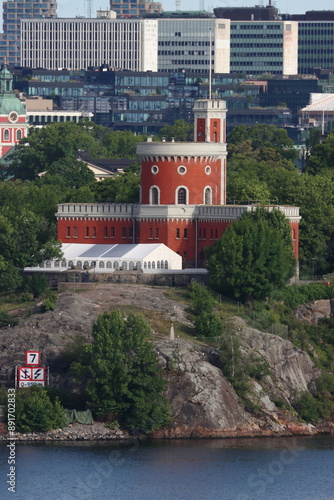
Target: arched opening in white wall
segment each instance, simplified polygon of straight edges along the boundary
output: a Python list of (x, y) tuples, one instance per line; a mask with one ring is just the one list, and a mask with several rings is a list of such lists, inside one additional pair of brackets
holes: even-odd
[(211, 187), (207, 186), (204, 190), (204, 204), (207, 205), (211, 205), (212, 203), (212, 191)]
[(151, 186), (150, 191), (150, 205), (159, 205), (160, 203), (160, 191), (159, 187), (155, 186)]
[(176, 190), (176, 204), (181, 205), (179, 204), (184, 204), (184, 205), (188, 204), (188, 188), (187, 188), (184, 186), (179, 186)]

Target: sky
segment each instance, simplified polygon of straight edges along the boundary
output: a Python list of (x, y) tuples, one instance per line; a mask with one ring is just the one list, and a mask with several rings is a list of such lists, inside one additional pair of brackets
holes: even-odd
[[(320, 0), (318, 3), (313, 0), (272, 0), (272, 4), (279, 9), (280, 13), (301, 14), (308, 10), (334, 10), (334, 5), (332, 0)], [(58, 0), (58, 17), (70, 17), (83, 16), (87, 11), (87, 0)], [(267, 5), (270, 0), (204, 0), (204, 4), (205, 10), (212, 11), (214, 7), (248, 7), (262, 4)], [(180, 0), (181, 5), (180, 10), (199, 10), (200, 6), (200, 0)], [(94, 18), (98, 9), (107, 9), (109, 4), (109, 0), (91, 0), (91, 7)], [(165, 11), (176, 10), (175, 4), (175, 0), (160, 0)]]

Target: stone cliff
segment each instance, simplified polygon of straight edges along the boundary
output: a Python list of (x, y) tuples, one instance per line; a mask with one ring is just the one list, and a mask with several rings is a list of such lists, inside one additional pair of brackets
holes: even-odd
[[(270, 367), (270, 374), (259, 381), (252, 380), (252, 394), (248, 397), (256, 406), (256, 412), (249, 413), (220, 368), (217, 351), (197, 341), (178, 338), (170, 340), (168, 336), (155, 332), (153, 340), (168, 382), (168, 395), (173, 411), (173, 418), (169, 428), (155, 433), (155, 437), (181, 438), (196, 437), (224, 437), (314, 434), (317, 429), (300, 421), (290, 407), (292, 401), (300, 393), (312, 387), (319, 374), (308, 355), (285, 339), (250, 328), (241, 318), (233, 318), (234, 325), (240, 339), (242, 352), (245, 357), (253, 354), (267, 361)], [(100, 313), (113, 307), (137, 307), (157, 312), (167, 321), (176, 321), (189, 325), (185, 305), (167, 298), (164, 289), (139, 285), (97, 285), (94, 289), (83, 291), (74, 297), (69, 291), (62, 294), (54, 311), (41, 314), (37, 312), (23, 318), (18, 326), (0, 329), (0, 378), (2, 383), (13, 386), (14, 365), (24, 365), (24, 350), (37, 349), (42, 351), (42, 361), (44, 365), (52, 365), (57, 356), (71, 340), (81, 337), (88, 340), (92, 324)], [(60, 387), (69, 387), (68, 379), (51, 371), (51, 384)], [(284, 403), (279, 409), (275, 403), (279, 400)]]

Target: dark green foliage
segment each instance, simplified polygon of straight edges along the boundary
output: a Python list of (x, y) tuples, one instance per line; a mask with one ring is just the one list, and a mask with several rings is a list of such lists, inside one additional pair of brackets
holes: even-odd
[(286, 287), (279, 291), (275, 293), (275, 299), (284, 301), (284, 304), (288, 307), (293, 311), (300, 305), (304, 303), (309, 303), (313, 302), (317, 300), (328, 299), (334, 298), (334, 285), (328, 286), (321, 283), (313, 283), (315, 284), (301, 285), (294, 285)]
[(190, 298), (192, 302), (192, 310), (195, 315), (199, 314), (204, 311), (212, 311), (215, 303), (215, 301), (210, 290), (202, 284), (197, 282), (193, 280), (190, 284), (188, 288)]
[(4, 327), (5, 326), (10, 326), (12, 327), (18, 324), (18, 322), (16, 318), (15, 318), (11, 315), (5, 312), (0, 312), (0, 328)]
[(167, 125), (163, 127), (159, 130), (158, 135), (160, 139), (164, 138), (168, 141), (171, 141), (173, 137), (177, 142), (182, 142), (191, 141), (193, 138), (193, 124), (186, 122), (182, 119), (175, 121), (174, 125)]
[(268, 362), (262, 357), (254, 356), (256, 355), (250, 355), (247, 360), (247, 371), (249, 376), (254, 379), (260, 381), (265, 377), (270, 375), (271, 373), (270, 366)]
[(307, 422), (318, 422), (319, 420), (318, 401), (307, 391), (302, 393), (299, 399), (295, 401), (293, 406), (303, 420)]
[(208, 311), (204, 309), (196, 316), (195, 322), (196, 334), (198, 337), (215, 338), (220, 337), (223, 329), (223, 325), (218, 315), (212, 311)]
[[(66, 162), (73, 163), (77, 157), (78, 150), (82, 150), (89, 151), (92, 158), (99, 158), (104, 156), (104, 152), (99, 141), (93, 136), (93, 127), (80, 126), (72, 122), (66, 122), (64, 123), (54, 123), (40, 129), (32, 129), (29, 134), (29, 137), (22, 140), (19, 146), (17, 146), (11, 156), (12, 161), (7, 174), (21, 180), (31, 179), (37, 179), (38, 173), (47, 171), (56, 163), (64, 165)], [(29, 143), (29, 147), (25, 146)]]
[(26, 275), (24, 278), (23, 289), (29, 292), (33, 293), (34, 297), (39, 297), (43, 295), (46, 291), (48, 287), (48, 281), (45, 275), (35, 273), (31, 275), (32, 276)]
[(19, 269), (10, 262), (11, 261), (4, 259), (0, 254), (0, 293), (4, 292), (8, 292), (15, 291), (21, 287), (22, 281), (22, 277)]
[(95, 174), (87, 166), (84, 162), (74, 159), (70, 160), (62, 159), (64, 160), (55, 161), (49, 168), (46, 174), (43, 178), (43, 182), (46, 183), (54, 184), (58, 183), (65, 188), (73, 188), (77, 189), (95, 181)]
[(86, 408), (86, 403), (84, 397), (80, 394), (70, 392), (63, 390), (57, 389), (51, 386), (47, 386), (45, 389), (48, 396), (53, 404), (58, 400), (63, 408), (70, 409), (74, 409), (80, 411), (84, 411)]
[(45, 312), (49, 311), (53, 311), (55, 308), (58, 297), (56, 293), (52, 292), (49, 292), (43, 303), (43, 311)]
[(293, 406), (303, 420), (307, 422), (313, 422), (315, 423), (321, 420), (330, 418), (334, 411), (334, 403), (333, 398), (324, 396), (323, 394), (318, 394), (314, 396), (310, 393), (306, 391), (295, 401)]
[(306, 170), (307, 174), (315, 175), (325, 170), (333, 170), (334, 152), (334, 133), (330, 132), (321, 143), (317, 144), (312, 144), (312, 154), (307, 161)]
[(90, 186), (91, 191), (94, 195), (96, 202), (114, 202), (135, 203), (139, 202), (140, 184), (140, 179), (139, 175), (131, 171), (123, 174), (116, 175), (111, 178), (106, 179), (102, 182), (96, 182)]
[(158, 358), (148, 338), (151, 332), (149, 327), (140, 315), (130, 314), (127, 318), (117, 309), (111, 313), (105, 313), (100, 316), (93, 327), (93, 343), (87, 345), (84, 354), (85, 363), (80, 362), (72, 366), (76, 375), (87, 379), (87, 396), (90, 404), (95, 413), (103, 418), (116, 419), (129, 428), (149, 432), (164, 426), (169, 422), (170, 414), (169, 407), (163, 395), (166, 386), (158, 366)]
[(64, 410), (57, 398), (52, 402), (44, 388), (34, 386), (34, 387), (23, 389), (19, 389), (16, 393), (16, 430), (20, 432), (45, 432), (54, 428), (59, 428), (65, 426), (65, 421)]
[(248, 213), (238, 221), (227, 228), (223, 235), (207, 252), (207, 267), (210, 273), (210, 283), (218, 291), (244, 301), (264, 298), (269, 295), (277, 288), (283, 287), (293, 275), (295, 266), (292, 250), (291, 236), (288, 237), (289, 225), (283, 214), (275, 210), (269, 212), (263, 209)]

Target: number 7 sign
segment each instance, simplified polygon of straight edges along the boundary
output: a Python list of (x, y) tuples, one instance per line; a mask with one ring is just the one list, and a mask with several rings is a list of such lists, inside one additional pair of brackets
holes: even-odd
[(39, 366), (40, 364), (41, 359), (41, 355), (40, 351), (26, 351), (26, 365), (31, 366)]

